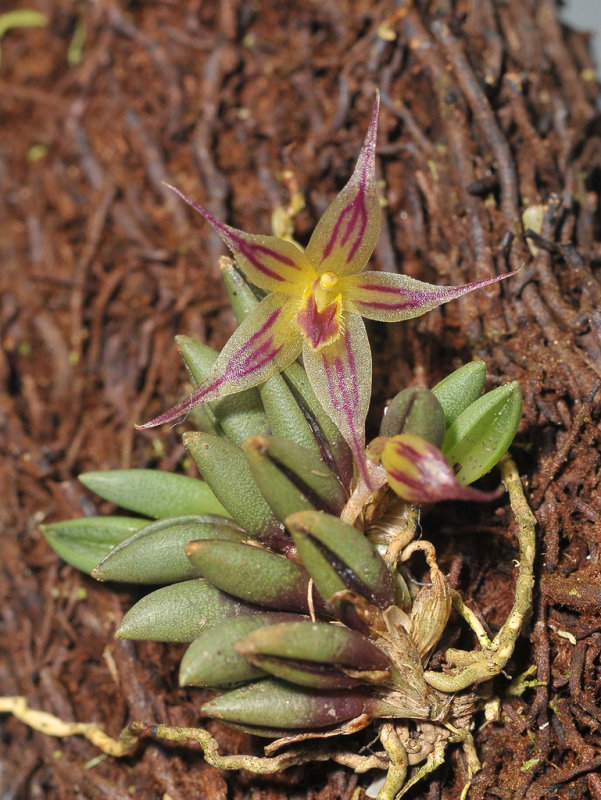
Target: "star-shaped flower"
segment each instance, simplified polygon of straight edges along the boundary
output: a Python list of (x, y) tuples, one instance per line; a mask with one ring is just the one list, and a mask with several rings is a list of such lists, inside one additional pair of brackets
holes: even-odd
[(197, 405), (256, 386), (289, 366), (301, 353), (308, 378), (318, 398), (350, 446), (364, 481), (369, 484), (365, 455), (365, 422), (371, 394), (371, 352), (362, 316), (373, 320), (393, 322), (415, 317), (475, 289), (501, 280), (511, 273), (457, 287), (436, 286), (397, 274), (363, 271), (374, 250), (380, 230), (381, 212), (375, 182), (375, 156), (379, 101), (377, 97), (364, 143), (351, 178), (322, 216), (305, 250), (294, 243), (271, 236), (248, 234), (224, 224), (173, 187), (176, 192), (211, 224), (234, 255), (237, 265), (253, 285), (269, 292), (256, 309), (245, 319), (225, 345), (209, 376), (182, 402), (139, 428), (148, 428), (173, 421)]

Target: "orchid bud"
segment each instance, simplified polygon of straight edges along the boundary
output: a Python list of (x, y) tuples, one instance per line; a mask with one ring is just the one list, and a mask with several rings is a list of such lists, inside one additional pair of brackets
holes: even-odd
[(450, 464), (439, 449), (422, 437), (412, 434), (401, 434), (390, 439), (383, 448), (381, 462), (387, 474), (390, 487), (403, 499), (412, 503), (428, 503), (453, 499), (483, 501), (494, 500), (499, 496), (497, 492), (484, 492), (465, 486), (458, 481)]

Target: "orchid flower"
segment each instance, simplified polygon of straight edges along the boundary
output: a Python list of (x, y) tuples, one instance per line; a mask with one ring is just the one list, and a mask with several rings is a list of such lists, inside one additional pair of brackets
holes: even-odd
[(226, 344), (208, 377), (182, 402), (139, 428), (144, 429), (172, 421), (197, 405), (256, 386), (288, 367), (301, 353), (307, 375), (317, 397), (350, 446), (364, 482), (370, 485), (365, 455), (365, 422), (371, 394), (371, 353), (363, 319), (393, 322), (415, 317), (464, 294), (507, 277), (510, 273), (457, 287), (435, 286), (398, 274), (363, 271), (374, 250), (380, 230), (381, 212), (375, 182), (375, 156), (379, 101), (377, 97), (369, 126), (353, 175), (322, 216), (305, 250), (295, 243), (272, 236), (249, 234), (226, 225), (174, 188), (170, 187), (211, 224), (235, 257), (239, 269), (251, 283), (268, 293), (255, 310), (243, 321)]

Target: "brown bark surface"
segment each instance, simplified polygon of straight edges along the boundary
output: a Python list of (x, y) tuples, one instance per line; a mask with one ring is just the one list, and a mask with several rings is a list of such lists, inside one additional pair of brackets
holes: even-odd
[[(99, 585), (59, 561), (39, 534), (38, 523), (111, 510), (80, 487), (75, 476), (84, 470), (134, 466), (185, 469), (177, 429), (136, 434), (132, 425), (155, 416), (182, 396), (186, 381), (172, 341), (176, 333), (190, 334), (220, 348), (235, 325), (217, 274), (221, 245), (210, 229), (161, 184), (174, 183), (222, 219), (249, 232), (269, 232), (271, 210), (287, 204), (293, 182), (304, 192), (308, 207), (296, 218), (296, 235), (304, 242), (323, 209), (351, 173), (377, 86), (383, 95), (377, 164), (387, 205), (374, 265), (437, 283), (463, 283), (525, 264), (516, 277), (408, 323), (370, 327), (375, 359), (372, 436), (385, 399), (411, 382), (431, 384), (473, 356), (486, 359), (491, 387), (503, 381), (519, 379), (525, 399), (522, 425), (513, 450), (539, 522), (536, 600), (532, 625), (509, 666), (512, 677), (536, 663), (539, 685), (508, 698), (506, 676), (494, 683), (503, 700), (503, 720), (480, 730), (475, 738), (484, 767), (475, 780), (469, 799), (601, 798), (600, 619), (601, 459), (599, 455), (601, 352), (601, 128), (594, 104), (599, 93), (585, 38), (561, 27), (552, 0), (463, 0), (405, 3), (338, 0), (248, 3), (242, 0), (129, 3), (119, 0), (80, 3), (33, 0), (25, 5), (49, 14), (47, 28), (10, 30), (3, 39), (0, 69), (0, 445), (0, 695), (25, 695), (32, 706), (71, 720), (96, 721), (114, 736), (131, 719), (195, 726), (202, 693), (177, 688), (178, 647), (115, 642), (111, 634), (134, 593)], [(86, 741), (49, 739), (8, 716), (0, 719), (0, 795), (4, 798), (166, 799), (280, 798), (348, 799), (369, 780), (334, 765), (292, 769), (276, 779), (226, 774), (206, 766), (198, 750), (146, 742), (131, 758), (85, 766), (98, 752)], [(450, 506), (428, 523), (448, 570), (494, 632), (501, 625), (512, 602), (515, 548), (514, 526), (502, 502), (493, 509)], [(445, 766), (411, 793), (412, 798), (457, 799), (466, 773), (460, 752), (454, 749)], [(260, 746), (209, 722), (226, 751)], [(543, 214), (539, 235), (526, 239), (521, 214), (537, 206)]]

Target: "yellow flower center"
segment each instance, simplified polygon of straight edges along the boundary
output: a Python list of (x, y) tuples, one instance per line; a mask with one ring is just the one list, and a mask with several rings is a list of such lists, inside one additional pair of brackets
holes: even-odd
[(342, 304), (342, 297), (340, 293), (335, 294), (334, 290), (339, 280), (337, 274), (326, 272), (306, 286), (297, 315), (297, 322), (303, 334), (310, 342), (314, 349), (319, 349), (337, 339), (341, 331), (340, 319)]

